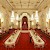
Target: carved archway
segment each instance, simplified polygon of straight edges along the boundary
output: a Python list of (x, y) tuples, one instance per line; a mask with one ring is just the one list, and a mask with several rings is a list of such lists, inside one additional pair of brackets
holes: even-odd
[(22, 19), (22, 30), (28, 30), (28, 20), (26, 16), (25, 15)]
[(28, 29), (30, 29), (30, 17), (28, 13), (22, 13), (22, 15), (20, 15), (20, 29), (22, 29), (22, 19), (25, 15), (27, 17), (28, 21)]

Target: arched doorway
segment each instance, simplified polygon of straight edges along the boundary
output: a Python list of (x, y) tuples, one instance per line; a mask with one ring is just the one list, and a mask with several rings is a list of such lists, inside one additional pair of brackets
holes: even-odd
[(25, 15), (22, 19), (22, 30), (28, 30), (28, 19)]
[(30, 29), (30, 15), (27, 13), (22, 13), (20, 16), (20, 28), (22, 31), (22, 18), (25, 16), (27, 18), (28, 24), (28, 29)]

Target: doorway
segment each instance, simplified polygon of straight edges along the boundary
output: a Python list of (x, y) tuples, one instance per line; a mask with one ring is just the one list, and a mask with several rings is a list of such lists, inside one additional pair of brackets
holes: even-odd
[(28, 19), (25, 15), (22, 19), (22, 30), (28, 30)]

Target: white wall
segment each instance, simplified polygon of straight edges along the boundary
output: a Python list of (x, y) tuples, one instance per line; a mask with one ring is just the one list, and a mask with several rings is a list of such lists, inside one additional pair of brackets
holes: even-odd
[[(7, 14), (6, 10), (1, 7), (0, 8), (0, 12), (4, 13), (3, 14), (3, 16), (2, 16), (4, 19), (3, 24), (2, 22), (1, 27), (4, 27), (7, 31), (9, 29), (10, 23), (11, 25), (10, 18), (11, 14), (7, 13), (9, 14)], [(46, 13), (47, 13), (50, 6), (49, 4), (48, 7), (46, 9), (42, 9), (40, 13), (39, 11), (39, 23), (41, 27), (41, 29), (45, 28), (46, 26)], [(13, 10), (17, 12), (16, 14), (15, 12), (15, 17), (17, 13), (19, 16), (20, 19), (21, 17), (20, 15), (25, 12), (27, 12), (31, 18), (32, 13), (36, 11), (37, 10)], [(18, 28), (19, 26), (16, 25), (16, 22), (18, 21), (14, 20), (14, 28)], [(36, 21), (34, 19), (33, 23), (34, 21), (34, 25), (31, 25), (32, 28), (36, 27), (35, 24), (36, 26)], [(48, 26), (49, 28), (50, 26), (50, 25)], [(18, 20), (20, 21), (22, 20)], [(34, 14), (35, 16), (35, 13)], [(19, 23), (19, 25), (20, 25), (20, 24)]]

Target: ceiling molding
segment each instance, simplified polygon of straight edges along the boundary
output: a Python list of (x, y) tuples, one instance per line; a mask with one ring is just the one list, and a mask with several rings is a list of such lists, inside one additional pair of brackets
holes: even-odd
[(42, 10), (37, 11), (40, 13), (41, 11)]
[(12, 9), (14, 8), (12, 7), (8, 0), (6, 0), (8, 4), (9, 4)]
[(2, 4), (2, 8), (7, 9), (3, 6)]
[(28, 4), (28, 8), (29, 6), (30, 0), (29, 0)]
[(40, 2), (37, 8), (38, 10), (40, 6), (44, 1), (45, 0), (43, 0), (42, 0), (41, 4)]
[(44, 9), (45, 9), (49, 6), (45, 6)]
[(36, 10), (38, 9), (30, 8), (16, 8), (13, 10)]
[(20, 1), (21, 7), (22, 9), (22, 5), (21, 0)]

